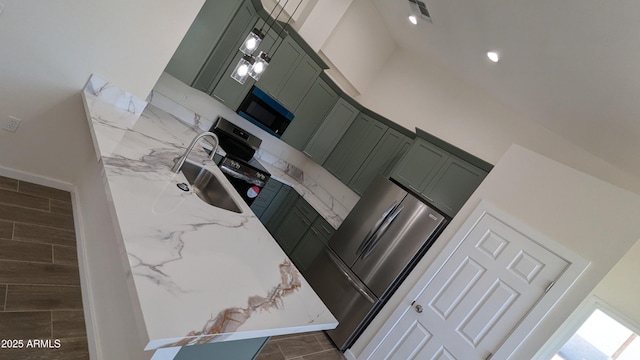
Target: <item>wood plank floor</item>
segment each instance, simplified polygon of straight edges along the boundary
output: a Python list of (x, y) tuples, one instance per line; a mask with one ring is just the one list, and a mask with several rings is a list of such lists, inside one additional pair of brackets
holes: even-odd
[[(61, 359), (70, 360), (89, 359), (80, 285), (75, 232), (70, 193), (63, 191), (0, 176), (0, 342), (0, 359), (33, 359), (44, 360)], [(7, 349), (7, 345), (22, 348)], [(12, 339), (17, 341), (7, 342)]]
[(295, 334), (272, 337), (267, 343), (258, 356), (256, 360), (345, 360), (344, 355), (336, 349), (334, 345), (327, 335), (320, 331), (318, 332)]

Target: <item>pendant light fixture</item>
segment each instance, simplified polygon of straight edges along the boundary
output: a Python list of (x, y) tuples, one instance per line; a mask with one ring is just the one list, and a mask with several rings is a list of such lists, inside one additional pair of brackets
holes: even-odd
[[(247, 36), (239, 49), (244, 54), (232, 72), (231, 77), (241, 84), (244, 84), (250, 75), (254, 80), (258, 81), (269, 65), (271, 58), (269, 54), (273, 48), (273, 44), (268, 52), (261, 51), (255, 59), (252, 55), (273, 25), (277, 20), (286, 6), (289, 0), (285, 0), (283, 6), (281, 6), (277, 16), (273, 19), (272, 15), (274, 11), (280, 4), (280, 0), (278, 0), (269, 14), (273, 21), (263, 33), (264, 23), (261, 29), (254, 28)], [(287, 26), (301, 4), (303, 0), (300, 0), (298, 4), (278, 34), (278, 39), (286, 26)]]

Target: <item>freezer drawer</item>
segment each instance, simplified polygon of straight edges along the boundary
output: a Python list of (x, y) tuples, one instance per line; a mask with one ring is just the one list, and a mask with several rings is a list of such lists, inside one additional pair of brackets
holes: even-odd
[(339, 322), (338, 328), (326, 332), (338, 347), (344, 351), (351, 345), (353, 338), (359, 334), (356, 330), (362, 323), (377, 302), (375, 295), (369, 291), (329, 248), (325, 247), (312, 264), (305, 276), (312, 287)]

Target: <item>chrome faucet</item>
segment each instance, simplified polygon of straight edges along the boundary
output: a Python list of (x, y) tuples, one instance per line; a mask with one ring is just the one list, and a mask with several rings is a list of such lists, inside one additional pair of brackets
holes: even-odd
[(172, 172), (176, 173), (180, 172), (181, 168), (191, 152), (199, 140), (206, 136), (209, 136), (215, 140), (215, 145), (210, 155), (210, 159), (212, 160), (218, 148), (219, 142), (217, 135), (211, 132), (207, 131), (199, 134), (194, 138), (182, 156), (176, 159), (176, 163), (172, 168)]

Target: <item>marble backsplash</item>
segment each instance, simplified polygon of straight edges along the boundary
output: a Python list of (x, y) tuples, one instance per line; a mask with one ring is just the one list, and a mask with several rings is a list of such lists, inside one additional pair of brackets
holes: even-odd
[(321, 166), (310, 159), (306, 155), (247, 121), (213, 98), (207, 96), (210, 100), (208, 111), (211, 115), (205, 116), (189, 109), (171, 98), (185, 92), (199, 92), (198, 96), (204, 94), (181, 83), (177, 84), (171, 81), (172, 91), (166, 91), (166, 84), (161, 88), (166, 92), (172, 92), (171, 97), (163, 94), (154, 89), (147, 100), (155, 106), (167, 112), (182, 122), (205, 131), (209, 129), (217, 117), (221, 116), (262, 139), (262, 144), (255, 156), (271, 172), (273, 177), (293, 187), (299, 193), (335, 227), (339, 225), (360, 198), (360, 197)]

